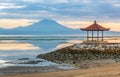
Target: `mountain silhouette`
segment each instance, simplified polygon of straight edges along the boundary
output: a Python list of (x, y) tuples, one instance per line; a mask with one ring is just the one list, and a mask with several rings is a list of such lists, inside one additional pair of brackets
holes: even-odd
[(75, 34), (80, 32), (80, 30), (78, 29), (75, 30), (75, 29), (68, 28), (64, 26), (53, 20), (45, 19), (43, 20), (28, 26), (24, 27), (19, 27), (11, 29), (0, 29), (1, 33), (0, 34), (31, 34), (29, 35), (33, 34), (37, 34), (35, 35), (40, 34), (42, 35), (43, 33), (43, 35), (46, 34)]
[[(54, 35), (61, 34), (59, 35), (65, 34), (69, 34), (67, 35), (73, 34), (77, 34), (84, 35), (87, 33), (83, 31), (82, 31), (79, 29), (74, 29), (68, 28), (64, 26), (53, 20), (46, 19), (42, 19), (44, 20), (34, 23), (31, 25), (24, 27), (19, 27), (11, 29), (4, 29), (0, 28), (0, 34), (3, 35), (51, 35), (49, 34)], [(106, 34), (111, 34), (115, 35), (116, 34), (120, 34), (119, 32), (115, 32), (109, 31), (110, 32), (106, 32)]]

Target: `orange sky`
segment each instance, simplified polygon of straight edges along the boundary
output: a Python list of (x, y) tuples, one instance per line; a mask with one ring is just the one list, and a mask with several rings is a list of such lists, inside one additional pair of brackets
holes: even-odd
[[(23, 19), (14, 19), (16, 20), (12, 19), (0, 19), (0, 27), (3, 28), (9, 29), (14, 28), (20, 26), (27, 26), (35, 22), (38, 22), (38, 20)], [(75, 29), (88, 26), (92, 24), (93, 24), (94, 20), (93, 22), (83, 21), (59, 21), (57, 22), (67, 27)], [(101, 22), (103, 21), (97, 23), (105, 27), (111, 28), (112, 31), (120, 31), (120, 23), (116, 22)]]
[[(93, 24), (94, 20), (93, 22), (81, 21), (65, 21), (67, 22), (63, 21), (59, 21), (59, 23), (60, 23), (67, 26), (67, 27), (77, 29), (77, 28), (81, 28), (86, 27), (92, 24)], [(113, 31), (120, 31), (120, 23), (112, 22), (98, 22), (99, 25), (100, 23), (100, 25), (105, 27), (108, 28), (109, 28)]]

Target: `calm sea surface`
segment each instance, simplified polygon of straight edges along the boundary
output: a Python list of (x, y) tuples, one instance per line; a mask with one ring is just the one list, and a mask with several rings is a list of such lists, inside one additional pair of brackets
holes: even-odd
[[(86, 38), (82, 36), (43, 36), (33, 35), (35, 36), (29, 35), (18, 35), (20, 36), (14, 35), (1, 35), (0, 38), (0, 67), (13, 66), (46, 66), (53, 65), (56, 63), (49, 62), (41, 59), (37, 59), (36, 57), (39, 53), (40, 54), (46, 53), (52, 51), (56, 49), (61, 45), (64, 43), (65, 43), (72, 40), (82, 40)], [(34, 64), (30, 63), (30, 61), (39, 61), (38, 63)]]

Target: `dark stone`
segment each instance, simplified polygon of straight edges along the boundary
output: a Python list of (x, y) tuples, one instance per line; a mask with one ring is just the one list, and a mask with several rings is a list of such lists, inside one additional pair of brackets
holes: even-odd
[(29, 58), (19, 58), (21, 59), (17, 59), (20, 60), (29, 60)]
[(114, 51), (110, 49), (104, 50), (90, 49), (82, 49), (84, 48), (80, 49), (74, 49), (71, 47), (65, 47), (67, 48), (63, 48), (49, 53), (43, 54), (38, 55), (37, 58), (41, 58), (49, 61), (60, 63), (71, 63), (69, 64), (73, 63), (71, 64), (76, 64), (77, 61), (77, 63), (87, 60), (92, 60), (90, 61), (94, 60), (107, 59), (120, 59), (120, 50), (116, 50)]
[(44, 62), (39, 60), (37, 61), (31, 61), (20, 63), (21, 64), (38, 64), (40, 62)]

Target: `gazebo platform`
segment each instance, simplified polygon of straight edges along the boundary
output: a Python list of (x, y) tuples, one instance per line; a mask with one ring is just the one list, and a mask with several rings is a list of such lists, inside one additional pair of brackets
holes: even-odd
[(114, 42), (102, 41), (84, 41), (80, 44), (83, 45), (88, 45), (101, 46), (112, 46), (110, 47), (115, 46), (120, 46), (120, 42)]
[(105, 41), (90, 41), (86, 40), (88, 41), (84, 41), (81, 43), (86, 44), (105, 44), (109, 42)]
[(101, 41), (97, 42), (99, 41), (83, 41), (82, 43), (76, 44), (72, 46), (73, 49), (77, 49), (80, 50), (81, 49), (86, 50), (91, 49), (104, 50), (109, 49), (107, 50), (112, 49), (113, 51), (117, 49), (118, 50), (120, 50), (120, 42), (116, 43), (118, 42), (113, 42)]

